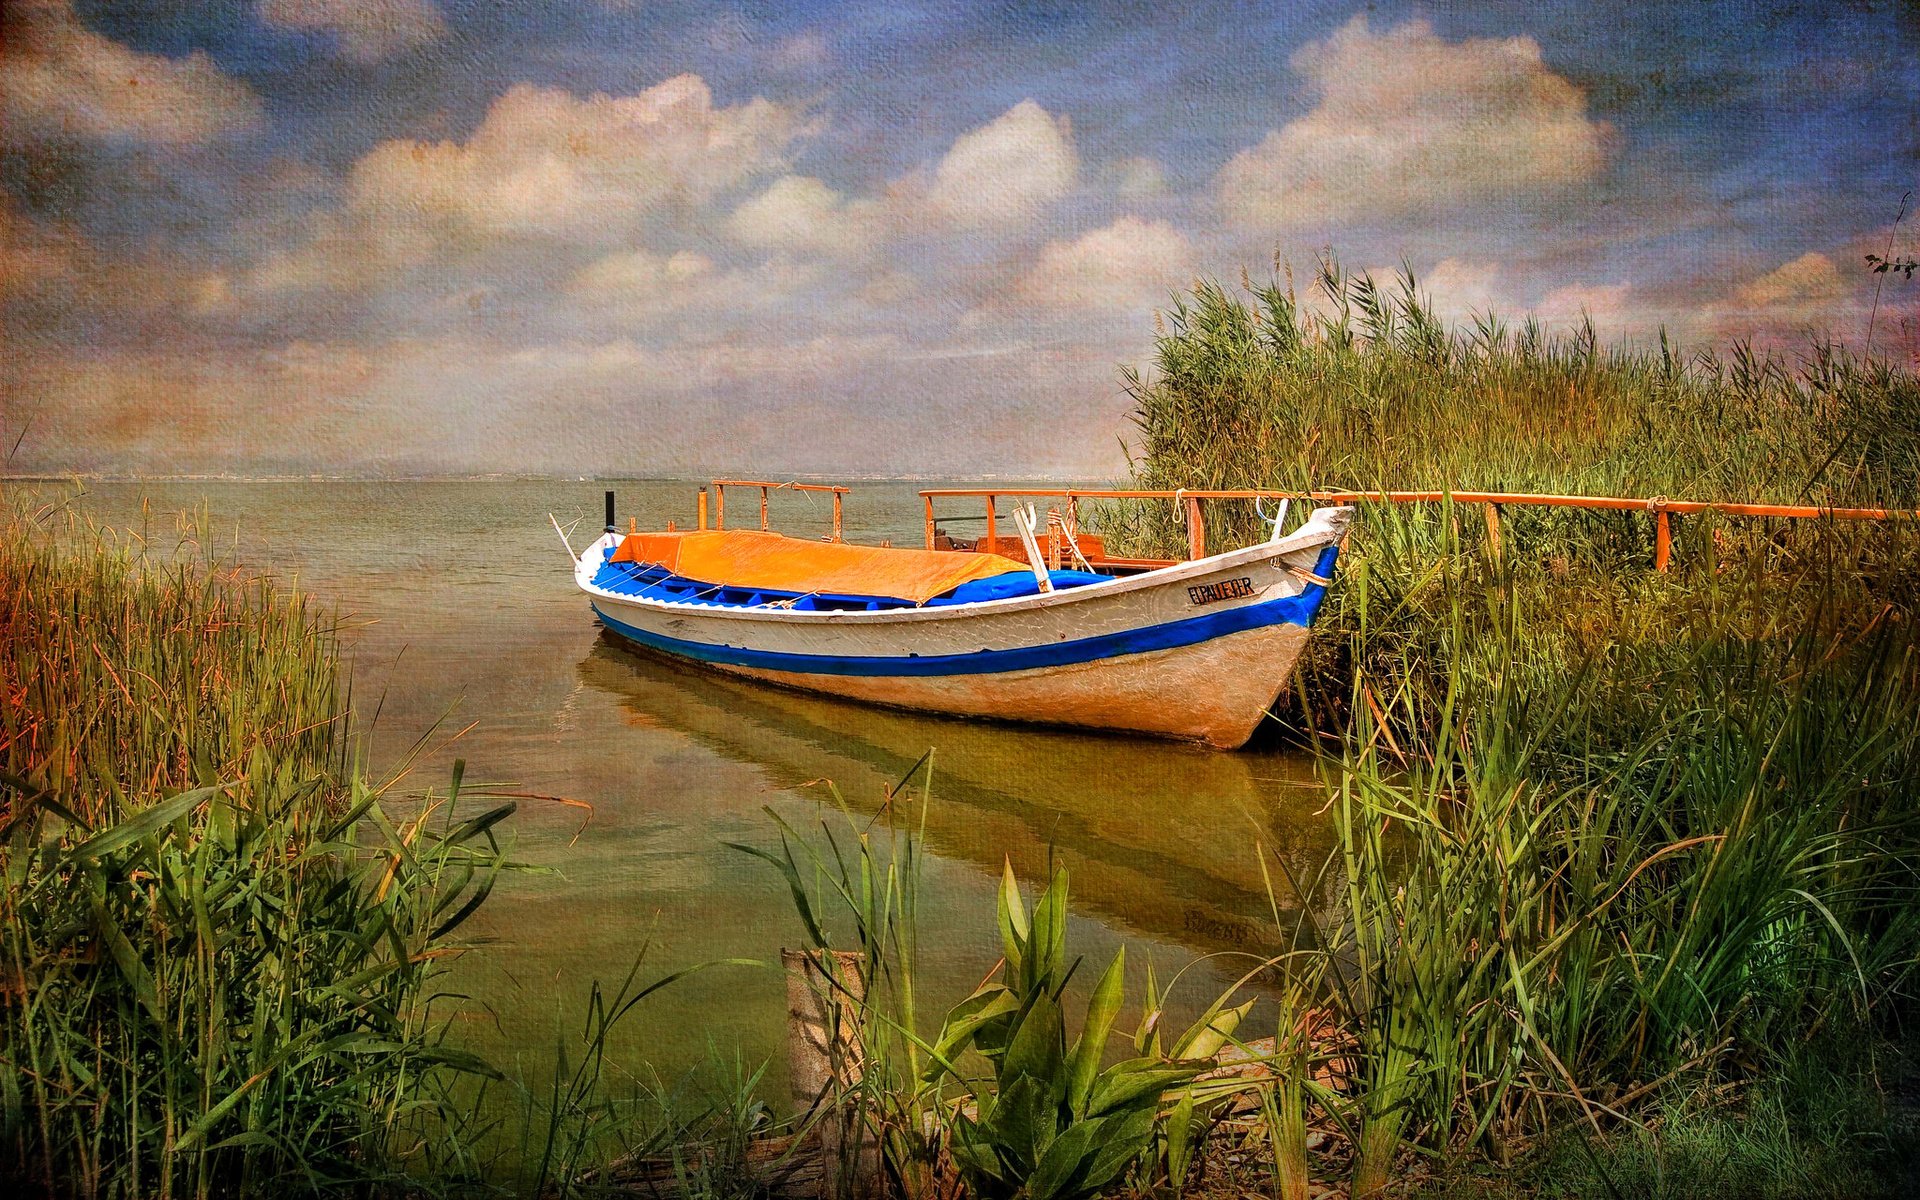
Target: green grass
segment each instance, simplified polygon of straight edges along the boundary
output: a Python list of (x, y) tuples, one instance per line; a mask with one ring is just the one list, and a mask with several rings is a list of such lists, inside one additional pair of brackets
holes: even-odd
[[(1617, 1138), (1618, 1104), (1653, 1106), (1709, 1077), (1744, 1081), (1782, 1069), (1780, 1047), (1821, 1026), (1891, 1030), (1910, 1017), (1920, 926), (1920, 540), (1912, 525), (1693, 518), (1679, 522), (1672, 572), (1652, 572), (1652, 523), (1644, 514), (1509, 510), (1497, 552), (1477, 506), (1363, 504), (1288, 721), (1319, 752), (1335, 801), (1342, 899), (1317, 930), (1328, 1004), (1360, 1041), (1343, 1086), (1317, 1107), (1352, 1130), (1355, 1194), (1386, 1186), (1411, 1152), (1490, 1157), (1583, 1126), (1591, 1139)], [(1911, 507), (1920, 481), (1920, 389), (1911, 373), (1815, 344), (1794, 369), (1738, 346), (1726, 357), (1601, 348), (1590, 327), (1556, 339), (1484, 316), (1463, 334), (1443, 331), (1410, 279), (1388, 290), (1325, 266), (1320, 316), (1306, 317), (1283, 287), (1235, 295), (1206, 284), (1165, 319), (1153, 375), (1129, 378), (1141, 433), (1140, 486), (1492, 490)], [(1102, 514), (1110, 536), (1163, 552), (1181, 542), (1170, 511), (1150, 507)], [(1646, 1155), (1688, 1155), (1745, 1125), (1697, 1107)], [(1222, 544), (1264, 533), (1249, 508), (1215, 505), (1208, 523)], [(1765, 1112), (1740, 1118), (1761, 1139)]]
[(449, 970), (467, 950), (459, 931), (510, 866), (496, 836), (513, 803), (476, 804), (458, 763), (448, 788), (404, 794), (370, 783), (353, 753), (335, 624), (299, 593), (242, 570), (216, 551), (204, 512), (131, 539), (88, 524), (58, 502), (37, 507), (15, 496), (0, 528), (0, 1068), (0, 1182), (35, 1194), (118, 1197), (245, 1196), (276, 1192), (560, 1196), (593, 1193), (595, 1172), (622, 1159), (675, 1156), (694, 1195), (744, 1195), (743, 1139), (768, 1121), (751, 1092), (760, 1074), (740, 1063), (680, 1081), (624, 1075), (605, 1058), (611, 1031), (643, 1013), (646, 998), (689, 972), (647, 979), (638, 960), (619, 987), (594, 986), (584, 1021), (558, 1021), (552, 1075), (540, 1080), (507, 1079), (449, 1036), (463, 999)]
[(1445, 1166), (1415, 1191), (1426, 1200), (1484, 1200), (1517, 1194), (1572, 1200), (1661, 1200), (1699, 1197), (1703, 1200), (1813, 1200), (1820, 1197), (1904, 1197), (1920, 1188), (1920, 1156), (1915, 1149), (1913, 1099), (1903, 1111), (1887, 1094), (1890, 1085), (1914, 1086), (1911, 1053), (1854, 1026), (1820, 1033), (1809, 1043), (1784, 1047), (1764, 1079), (1745, 1087), (1708, 1077), (1666, 1089), (1638, 1112), (1636, 1123), (1624, 1124), (1597, 1138), (1576, 1128), (1552, 1136), (1504, 1171), (1471, 1162)]
[(394, 815), (348, 763), (333, 630), (298, 596), (241, 575), (203, 551), (205, 526), (183, 525), (178, 546), (156, 553), (113, 543), (59, 511), (14, 509), (0, 535), (0, 801), (4, 801), (0, 903), (0, 1174), (33, 1191), (92, 1196), (203, 1196), (396, 1184), (409, 1172), (454, 1179), (478, 1169), (448, 1131), (461, 1117), (455, 1082), (490, 1069), (448, 1043), (437, 978), (459, 950), (455, 930), (486, 894), (503, 862), (491, 831), (512, 806), (461, 813), (457, 770), (451, 787)]
[(1591, 325), (1559, 335), (1481, 314), (1463, 331), (1445, 329), (1411, 276), (1382, 285), (1328, 261), (1322, 263), (1311, 298), (1297, 299), (1288, 283), (1233, 293), (1207, 282), (1163, 316), (1151, 373), (1125, 373), (1137, 428), (1135, 475), (1143, 486), (1498, 490), (1800, 503), (1914, 505), (1920, 496), (1920, 384), (1910, 372), (1858, 359), (1832, 344), (1814, 343), (1792, 361), (1736, 345), (1724, 354), (1682, 352), (1662, 338), (1654, 348), (1604, 347)]

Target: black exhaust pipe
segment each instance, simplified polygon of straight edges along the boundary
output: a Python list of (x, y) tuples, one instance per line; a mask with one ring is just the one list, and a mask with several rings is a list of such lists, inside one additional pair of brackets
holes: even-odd
[(608, 489), (605, 493), (605, 532), (610, 533), (616, 532), (616, 517), (615, 513), (616, 507), (615, 492)]

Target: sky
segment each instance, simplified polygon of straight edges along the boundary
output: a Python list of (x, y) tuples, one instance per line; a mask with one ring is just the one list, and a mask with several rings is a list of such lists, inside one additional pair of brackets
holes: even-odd
[(1527, 3), (683, 4), (660, 0), (153, 0), (7, 0), (0, 30), (0, 418), (11, 473), (301, 475), (1119, 475), (1129, 426), (1120, 368), (1150, 363), (1157, 312), (1197, 279), (1309, 279), (1318, 254), (1379, 275), (1406, 266), (1449, 320), (1490, 309), (1564, 328), (1590, 317), (1603, 339), (1795, 347), (1822, 333), (1887, 353), (1914, 354), (1920, 285), (1869, 273), (1866, 254), (1920, 254), (1904, 193), (1920, 185), (1920, 2)]

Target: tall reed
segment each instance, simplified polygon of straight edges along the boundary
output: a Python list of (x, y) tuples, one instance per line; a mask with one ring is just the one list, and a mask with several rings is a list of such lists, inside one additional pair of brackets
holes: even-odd
[[(1816, 340), (1793, 361), (1738, 343), (1725, 353), (1681, 351), (1663, 336), (1651, 348), (1602, 344), (1591, 322), (1557, 335), (1529, 320), (1516, 326), (1489, 312), (1456, 329), (1442, 324), (1429, 297), (1409, 273), (1384, 284), (1323, 259), (1309, 296), (1296, 297), (1290, 282), (1236, 291), (1204, 282), (1162, 315), (1151, 370), (1123, 372), (1136, 426), (1135, 475), (1144, 487), (1505, 490), (1804, 503), (1913, 506), (1920, 501), (1920, 383), (1911, 372)], [(1588, 529), (1587, 515), (1560, 515), (1576, 529)]]
[(1505, 593), (1455, 598), (1448, 635), (1475, 648), (1454, 661), (1435, 695), (1423, 672), (1383, 681), (1358, 672), (1354, 690), (1381, 688), (1382, 706), (1438, 715), (1402, 723), (1398, 741), (1364, 701), (1330, 766), (1348, 894), (1333, 942), (1352, 962), (1341, 1006), (1363, 1036), (1359, 1090), (1367, 1102), (1355, 1194), (1379, 1189), (1403, 1131), (1437, 1145), (1509, 1141), (1535, 1131), (1548, 1110), (1598, 1127), (1644, 1087), (1675, 1072), (1732, 1062), (1761, 1063), (1778, 1047), (1830, 1022), (1869, 1022), (1909, 1002), (1920, 932), (1920, 658), (1909, 611), (1863, 633), (1816, 609), (1804, 626), (1775, 638), (1720, 637), (1686, 645), (1627, 645), (1558, 671), (1533, 667), (1531, 596), (1513, 583)]
[[(1356, 1196), (1384, 1187), (1402, 1142), (1502, 1149), (1569, 1120), (1599, 1132), (1677, 1073), (1756, 1068), (1809, 1027), (1890, 1019), (1909, 1005), (1920, 933), (1920, 535), (1912, 526), (1694, 518), (1679, 523), (1671, 572), (1652, 572), (1652, 524), (1644, 514), (1509, 510), (1496, 546), (1478, 509), (1364, 503), (1300, 685), (1300, 720), (1333, 788), (1342, 901), (1323, 921), (1325, 998), (1357, 1039), (1343, 1091), (1320, 1102), (1353, 1128)], [(1323, 262), (1314, 313), (1278, 284), (1237, 297), (1209, 283), (1167, 315), (1153, 374), (1132, 376), (1142, 486), (1501, 490), (1912, 507), (1920, 481), (1920, 388), (1912, 373), (1815, 343), (1795, 368), (1739, 345), (1724, 356), (1602, 347), (1590, 324), (1558, 338), (1484, 314), (1462, 330), (1445, 329), (1411, 277), (1384, 285)], [(1171, 512), (1104, 513), (1110, 532), (1163, 550), (1179, 543)], [(1262, 533), (1252, 513), (1220, 505), (1209, 522), (1223, 542)]]
[(40, 1193), (93, 1196), (211, 1196), (396, 1183), (409, 1170), (442, 1181), (478, 1173), (461, 1139), (445, 1136), (458, 1111), (456, 1080), (490, 1069), (448, 1043), (436, 978), (459, 949), (455, 931), (486, 897), (503, 862), (493, 831), (513, 805), (459, 811), (460, 769), (447, 790), (395, 814), (349, 763), (333, 630), (296, 594), (240, 573), (206, 549), (205, 523), (183, 525), (177, 546), (161, 552), (116, 543), (57, 508), (28, 509), (16, 501), (0, 534), (0, 877), (0, 1176)]

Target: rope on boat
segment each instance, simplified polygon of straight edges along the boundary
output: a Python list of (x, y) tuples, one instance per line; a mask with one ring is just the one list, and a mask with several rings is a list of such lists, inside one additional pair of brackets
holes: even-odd
[(1050, 529), (1057, 529), (1066, 542), (1073, 558), (1089, 573), (1094, 573), (1094, 569), (1079, 548), (1076, 534), (1068, 530), (1064, 519), (1059, 509), (1055, 507), (1049, 509), (1048, 520)]

